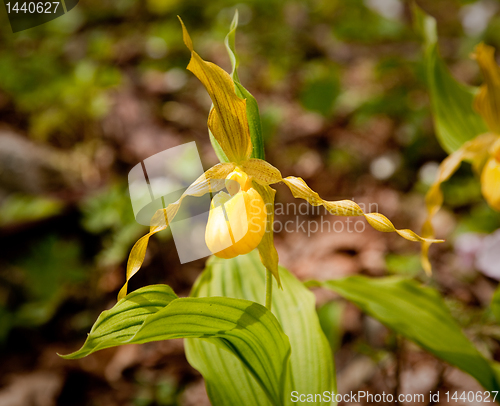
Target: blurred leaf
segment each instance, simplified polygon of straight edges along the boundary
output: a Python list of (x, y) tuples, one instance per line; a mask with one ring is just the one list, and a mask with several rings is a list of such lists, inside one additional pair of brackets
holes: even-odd
[[(239, 359), (244, 367), (259, 383), (270, 400), (275, 404), (282, 404), (285, 393), (284, 388), (286, 368), (290, 354), (289, 342), (274, 315), (261, 305), (245, 300), (221, 297), (209, 298), (178, 298), (167, 285), (151, 285), (131, 293), (121, 300), (112, 309), (102, 313), (94, 325), (85, 343), (79, 351), (62, 357), (68, 359), (81, 358), (101, 349), (127, 344), (149, 342), (177, 338), (201, 338), (215, 345), (233, 359)], [(223, 387), (226, 383), (220, 376), (217, 384)]]
[(304, 67), (306, 72), (305, 79), (300, 92), (299, 98), (301, 103), (306, 109), (317, 112), (327, 117), (332, 114), (335, 102), (340, 93), (340, 83), (337, 69), (333, 66), (328, 66), (323, 63), (321, 65), (313, 64), (309, 64)]
[(24, 296), (24, 302), (17, 308), (12, 310), (13, 318), (13, 324), (21, 326), (37, 326), (48, 322), (65, 299), (72, 294), (72, 290), (87, 279), (87, 269), (80, 261), (81, 252), (77, 242), (60, 239), (55, 236), (48, 236), (43, 240), (31, 246), (27, 251), (25, 257), (17, 262), (15, 270), (19, 272), (20, 277), (18, 281), (10, 281), (14, 285), (19, 285)]
[(379, 41), (401, 37), (404, 32), (405, 27), (399, 19), (388, 19), (375, 12), (366, 7), (367, 2), (360, 0), (352, 0), (348, 1), (338, 1), (334, 2), (328, 1), (334, 5), (335, 9), (333, 13), (334, 17), (330, 23), (335, 36), (342, 40), (349, 41), (355, 41), (370, 44)]
[(389, 273), (396, 274), (403, 276), (413, 277), (420, 273), (422, 269), (420, 258), (418, 254), (407, 255), (389, 254), (385, 259), (387, 269)]
[(276, 134), (279, 127), (283, 119), (285, 114), (282, 107), (279, 105), (267, 105), (265, 110), (263, 111), (261, 119), (262, 129), (263, 138), (265, 142), (272, 140)]
[(2, 201), (0, 208), (0, 225), (4, 226), (10, 224), (34, 221), (53, 216), (59, 214), (62, 210), (64, 206), (60, 201), (53, 199), (43, 197), (18, 194), (12, 194)]
[(463, 169), (462, 174), (466, 173), (464, 176), (458, 177), (454, 176), (441, 186), (444, 194), (444, 201), (449, 202), (448, 205), (452, 207), (459, 207), (481, 202), (482, 200), (481, 188), (480, 184), (475, 177), (466, 172), (468, 168)]
[(82, 224), (85, 229), (90, 232), (96, 234), (105, 234), (103, 237), (103, 248), (98, 257), (98, 261), (103, 265), (110, 265), (120, 263), (127, 257), (129, 249), (146, 228), (135, 221), (127, 187), (122, 184), (118, 183), (87, 198), (80, 204), (80, 208), (83, 214)]
[[(321, 393), (325, 391), (335, 391), (336, 388), (332, 354), (328, 343), (321, 329), (315, 308), (315, 297), (290, 272), (281, 267), (280, 273), (283, 289), (278, 289), (274, 279), (272, 306), (273, 311), (290, 340), (292, 351), (287, 378), (284, 405), (291, 404), (290, 394), (293, 389), (301, 393)], [(264, 401), (264, 392), (248, 372), (231, 357), (205, 341), (188, 339), (185, 343), (187, 356), (190, 363), (201, 372), (205, 379), (208, 392), (213, 404), (222, 405), (267, 405), (272, 404)], [(263, 302), (265, 289), (265, 269), (259, 259), (257, 251), (253, 251), (249, 254), (224, 261), (213, 256), (192, 290), (192, 297), (227, 296)], [(220, 380), (226, 384), (220, 385)]]
[(343, 334), (342, 327), (342, 317), (344, 313), (345, 303), (338, 301), (332, 301), (325, 304), (318, 309), (318, 316), (321, 327), (330, 344), (333, 353), (340, 349)]
[(461, 218), (455, 231), (455, 234), (459, 235), (467, 232), (486, 233), (491, 233), (500, 227), (500, 219), (497, 212), (490, 207), (486, 202), (482, 201), (466, 211)]
[(452, 76), (439, 55), (436, 22), (434, 18), (428, 15), (417, 6), (414, 6), (413, 11), (417, 29), (422, 36), (424, 41), (425, 61), (427, 69), (427, 77), (436, 131), (438, 138), (443, 148), (449, 153), (454, 152), (467, 141), (488, 130), (483, 120), (473, 109), (473, 101), (478, 89), (463, 85)]
[(179, 0), (147, 0), (147, 2), (146, 2), (148, 10), (152, 13), (160, 15), (164, 15), (171, 12), (174, 9), (178, 6), (179, 2)]
[(463, 333), (455, 320), (451, 315), (439, 293), (431, 288), (421, 286), (417, 282), (397, 277), (390, 277), (373, 279), (361, 276), (354, 276), (346, 278), (324, 282), (310, 282), (309, 286), (319, 286), (333, 290), (362, 309), (368, 315), (375, 318), (396, 332), (413, 341), (434, 355), (470, 374), (489, 391), (500, 391), (500, 377), (495, 370), (492, 361), (485, 359)]
[(25, 258), (18, 263), (24, 273), (24, 285), (30, 293), (30, 297), (34, 300), (50, 300), (56, 296), (58, 292), (65, 289), (67, 283), (77, 283), (86, 279), (86, 270), (80, 261), (80, 247), (76, 241), (60, 239), (55, 236), (50, 236), (30, 247)]

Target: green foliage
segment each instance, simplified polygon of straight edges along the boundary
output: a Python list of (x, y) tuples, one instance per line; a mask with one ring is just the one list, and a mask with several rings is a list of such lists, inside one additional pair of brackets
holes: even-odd
[[(319, 393), (336, 390), (331, 351), (327, 340), (322, 332), (315, 308), (315, 297), (286, 268), (280, 267), (280, 276), (283, 286), (282, 290), (278, 289), (275, 280), (272, 301), (272, 309), (283, 329), (289, 338), (292, 350), (285, 388), (288, 395), (293, 389), (303, 393)], [(205, 379), (208, 392), (213, 404), (220, 405), (251, 404), (268, 405), (263, 400), (265, 395), (261, 385), (243, 368), (228, 355), (222, 352), (215, 346), (205, 341), (188, 339), (186, 343), (186, 352), (190, 363), (201, 372)], [(217, 296), (225, 296), (263, 302), (265, 289), (265, 269), (260, 262), (257, 251), (225, 261), (213, 256), (193, 289), (192, 296), (196, 297)], [(282, 404), (291, 404), (290, 396), (287, 396)]]
[(340, 349), (342, 338), (342, 318), (344, 314), (345, 303), (338, 301), (332, 301), (325, 304), (318, 309), (318, 316), (320, 323), (322, 329), (330, 344), (333, 353)]
[(305, 75), (304, 82), (302, 86), (299, 98), (301, 103), (306, 109), (317, 112), (327, 117), (333, 113), (335, 102), (341, 91), (338, 69), (334, 66), (322, 64), (313, 64), (311, 63), (304, 66)]
[(443, 148), (449, 153), (455, 151), (464, 143), (480, 134), (487, 132), (487, 127), (483, 120), (473, 109), (473, 100), (477, 89), (460, 84), (450, 73), (438, 52), (438, 42), (436, 24), (436, 20), (430, 16), (426, 15), (420, 8), (414, 5), (414, 15), (416, 22), (416, 28), (423, 37), (428, 86), (430, 94), (437, 136)]
[[(343, 40), (354, 41), (369, 44), (379, 41), (389, 40), (402, 36), (405, 28), (399, 19), (389, 19), (366, 7), (367, 3), (360, 0), (352, 0), (347, 2), (323, 0), (324, 8), (331, 8), (330, 13), (334, 13), (334, 20), (331, 26), (334, 33), (337, 37)], [(352, 22), (359, 22), (358, 24)]]
[(63, 204), (59, 201), (50, 198), (20, 194), (11, 194), (1, 202), (0, 210), (0, 225), (4, 226), (11, 224), (34, 221), (39, 220), (59, 214), (63, 208)]
[(367, 314), (375, 318), (396, 332), (413, 341), (429, 352), (468, 373), (475, 378), (489, 391), (500, 391), (500, 376), (496, 370), (497, 366), (492, 361), (485, 359), (463, 333), (455, 320), (451, 315), (439, 293), (431, 288), (421, 286), (417, 282), (397, 277), (390, 277), (374, 279), (361, 276), (355, 276), (337, 280), (332, 280), (322, 283), (314, 281), (311, 285), (321, 286), (333, 290), (362, 309)]
[(167, 285), (152, 285), (140, 289), (127, 295), (110, 310), (104, 312), (100, 315), (81, 349), (63, 358), (70, 359), (81, 358), (101, 349), (132, 343), (143, 343), (174, 338), (201, 338), (215, 345), (233, 358), (237, 357), (249, 373), (258, 381), (268, 397), (275, 404), (283, 404), (286, 367), (290, 353), (290, 344), (274, 315), (261, 305), (245, 300), (221, 297), (205, 298), (178, 298)]
[(83, 215), (82, 222), (84, 229), (96, 235), (100, 234), (103, 235), (103, 248), (97, 258), (100, 265), (112, 265), (117, 264), (126, 259), (130, 248), (137, 239), (146, 228), (135, 221), (134, 215), (130, 204), (129, 193), (125, 185), (121, 184), (116, 184), (89, 197), (80, 203), (80, 209)]
[(5, 288), (10, 289), (23, 299), (21, 305), (7, 306), (7, 299), (4, 295), (4, 291), (0, 289), (0, 310), (2, 330), (0, 341), (6, 337), (11, 329), (16, 326), (27, 327), (35, 327), (49, 322), (56, 311), (67, 298), (74, 293), (75, 289), (87, 279), (87, 269), (80, 261), (81, 252), (77, 242), (59, 239), (55, 236), (50, 236), (45, 239), (33, 245), (28, 249), (24, 258), (11, 265), (0, 273), (0, 277), (5, 283)]
[(455, 233), (457, 235), (468, 232), (485, 233), (491, 233), (500, 228), (500, 219), (497, 212), (494, 210), (483, 201), (466, 212), (460, 220)]
[[(240, 10), (242, 31), (240, 56), (246, 70), (241, 72), (246, 85), (263, 95), (262, 130), (258, 107), (252, 95), (239, 83), (235, 45), (236, 19), (226, 39), (237, 93), (246, 100), (254, 157), (264, 158), (262, 134), (268, 142), (296, 109), (297, 99), (304, 108), (330, 118), (335, 111), (339, 113), (333, 122), (323, 120), (325, 130), (332, 124), (342, 130), (357, 130), (356, 124), (372, 125), (372, 119), (381, 117), (390, 123), (390, 137), (380, 148), (408, 147), (401, 156), (411, 179), (422, 162), (441, 158), (435, 144), (427, 141), (427, 102), (417, 78), (423, 65), (416, 63), (414, 39), (403, 20), (384, 17), (363, 0), (344, 1), (282, 2), (275, 0), (256, 0), (245, 4), (235, 1), (215, 1), (200, 6), (195, 1), (161, 0), (105, 2), (92, 1), (69, 13), (70, 24), (56, 21), (13, 36), (6, 26), (0, 28), (0, 105), (4, 112), (1, 120), (29, 136), (59, 147), (74, 148), (76, 139), (88, 139), (108, 114), (115, 86), (147, 102), (154, 119), (159, 122), (162, 103), (172, 100), (194, 104), (188, 86), (185, 93), (156, 94), (145, 88), (144, 74), (151, 69), (163, 72), (186, 64), (186, 54), (175, 15), (179, 14), (193, 27), (195, 43), (217, 61), (221, 50), (210, 43), (223, 37), (236, 4)], [(437, 356), (474, 374), (485, 385), (491, 383), (491, 368), (464, 337), (435, 292), (411, 282), (391, 278), (385, 283), (358, 278), (330, 282), (335, 289), (397, 332), (408, 337)], [(0, 272), (0, 340), (15, 326), (37, 326), (50, 320), (62, 303), (76, 291), (92, 270), (83, 265), (79, 243), (59, 237), (51, 237), (27, 250), (24, 256)], [(314, 312), (314, 297), (285, 269), (280, 269), (285, 290), (274, 289), (273, 310), (293, 348), (285, 387), (308, 392), (335, 389), (329, 341), (333, 352), (340, 346), (343, 301), (330, 302)], [(425, 42), (425, 65), (439, 139), (448, 153), (486, 129), (471, 107), (475, 90), (455, 81), (439, 55), (434, 20), (420, 12), (419, 19)], [(229, 351), (227, 338), (188, 339), (186, 346), (190, 362), (204, 374), (212, 401), (219, 405), (273, 404), (279, 396), (279, 385), (269, 383)], [(103, 247), (97, 258), (98, 265), (121, 265), (131, 246), (145, 228), (135, 222), (124, 182), (90, 197), (79, 203), (83, 227), (74, 234), (95, 234), (96, 244)], [(264, 303), (264, 270), (253, 254), (228, 261), (212, 259), (193, 292), (193, 296), (227, 296)], [(161, 311), (170, 320), (188, 321), (181, 313), (193, 302), (178, 298), (164, 286), (155, 297), (155, 286), (129, 294), (131, 301), (121, 311), (93, 330), (92, 342), (99, 346), (97, 330), (119, 328), (117, 321), (140, 323), (121, 332), (136, 332)], [(490, 232), (500, 226), (498, 214), (479, 201), (479, 190), (468, 175), (444, 186), (446, 198), (460, 211), (458, 231)], [(321, 151), (332, 161), (333, 173), (343, 172), (338, 185), (345, 194), (354, 170), (372, 158), (361, 148), (342, 142), (342, 132), (321, 132)], [(63, 207), (57, 200), (13, 194), (2, 203), (0, 225), (43, 219), (60, 213)], [(409, 277), (421, 272), (416, 256), (395, 253), (386, 258), (387, 271)], [(102, 138), (115, 151), (116, 163), (103, 178), (122, 176), (131, 158), (120, 143), (127, 139)], [(148, 382), (156, 393), (137, 397), (136, 404), (171, 404), (173, 390), (165, 383), (163, 390)], [(289, 162), (293, 149), (302, 154), (305, 140), (283, 136), (273, 138), (273, 145), (285, 146), (282, 159)], [(500, 45), (500, 18), (494, 15), (484, 37), (490, 44)], [(497, 291), (490, 308), (500, 321), (500, 295)], [(172, 325), (156, 320), (154, 328), (167, 334)], [(176, 301), (182, 311), (174, 316), (164, 310)], [(454, 35), (450, 42), (466, 49), (464, 36)], [(165, 134), (185, 132), (168, 124)], [(369, 128), (360, 128), (373, 141), (378, 141)], [(401, 141), (401, 133), (411, 133), (411, 140)], [(113, 337), (118, 346), (125, 338)], [(310, 137), (305, 142), (316, 143), (316, 137)], [(347, 84), (340, 95), (340, 82)]]
[(397, 274), (403, 276), (414, 277), (422, 272), (422, 268), (420, 260), (420, 256), (416, 254), (408, 255), (388, 254), (385, 259), (386, 263), (386, 267), (389, 273), (393, 274)]
[(31, 114), (30, 123), (30, 132), (32, 137), (42, 140), (46, 140), (52, 135), (62, 133), (70, 136), (78, 125), (88, 126), (88, 121), (102, 118), (108, 111), (108, 98), (105, 90), (120, 83), (122, 74), (114, 66), (101, 66), (93, 61), (84, 59), (69, 67), (62, 64), (55, 53), (48, 50), (45, 54), (35, 54), (30, 57), (16, 58), (16, 51), (0, 53), (0, 88), (15, 100), (17, 109), (22, 112)]

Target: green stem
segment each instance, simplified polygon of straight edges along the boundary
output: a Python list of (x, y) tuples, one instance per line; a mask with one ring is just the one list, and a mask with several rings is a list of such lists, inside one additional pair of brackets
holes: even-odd
[(273, 278), (272, 273), (268, 270), (266, 270), (266, 292), (265, 305), (268, 310), (271, 311), (272, 299), (272, 290)]

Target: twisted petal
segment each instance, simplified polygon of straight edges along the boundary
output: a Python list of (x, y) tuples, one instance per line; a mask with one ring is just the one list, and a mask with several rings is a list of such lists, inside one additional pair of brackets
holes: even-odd
[(279, 261), (278, 254), (274, 245), (273, 238), (274, 210), (274, 199), (276, 191), (267, 185), (264, 186), (254, 181), (253, 186), (262, 197), (266, 206), (267, 216), (266, 231), (260, 243), (257, 248), (259, 253), (262, 264), (272, 273), (276, 280), (279, 287), (281, 287), (281, 283), (279, 275), (278, 264)]
[(213, 103), (213, 108), (209, 115), (208, 122), (208, 126), (229, 161), (234, 162), (240, 162), (249, 158), (252, 152), (252, 148), (246, 112), (246, 100), (239, 98), (235, 92), (234, 84), (229, 74), (215, 64), (203, 60), (194, 50), (191, 38), (182, 21), (179, 16), (183, 31), (183, 38), (186, 45), (191, 52), (191, 59), (187, 68), (200, 80), (205, 87), (211, 98)]
[(252, 159), (243, 163), (242, 167), (248, 175), (252, 177), (255, 182), (262, 185), (267, 185), (283, 181), (290, 189), (295, 198), (300, 198), (305, 200), (313, 206), (323, 205), (331, 214), (339, 216), (364, 216), (370, 225), (378, 231), (387, 232), (395, 232), (407, 240), (421, 242), (441, 242), (441, 240), (422, 238), (412, 231), (407, 229), (400, 230), (395, 228), (391, 222), (384, 216), (378, 213), (364, 213), (362, 209), (354, 202), (350, 200), (332, 201), (324, 201), (318, 194), (308, 187), (304, 180), (293, 176), (282, 178), (281, 173), (275, 167), (264, 161), (256, 159)]
[(303, 179), (291, 176), (283, 179), (283, 181), (290, 189), (295, 197), (305, 199), (312, 205), (316, 206), (323, 205), (331, 214), (339, 216), (364, 216), (370, 225), (377, 230), (383, 232), (395, 232), (404, 238), (411, 241), (422, 242), (426, 241), (431, 242), (440, 242), (443, 240), (438, 240), (423, 238), (419, 236), (411, 230), (407, 229), (396, 229), (392, 223), (383, 215), (379, 213), (364, 213), (362, 209), (354, 202), (349, 200), (335, 201), (326, 201), (320, 198), (318, 194), (309, 188)]
[(183, 199), (187, 196), (202, 196), (208, 193), (220, 190), (224, 187), (226, 177), (234, 168), (234, 164), (226, 163), (222, 164), (218, 164), (208, 170), (190, 185), (177, 201), (167, 206), (167, 208), (158, 210), (151, 219), (150, 226), (150, 232), (139, 239), (132, 248), (127, 264), (126, 281), (119, 293), (118, 300), (122, 299), (127, 294), (128, 282), (133, 275), (135, 275), (142, 265), (144, 260), (149, 239), (154, 234), (167, 228), (177, 213), (181, 205)]
[[(458, 168), (463, 160), (472, 160), (474, 165), (478, 167), (480, 162), (484, 161), (484, 156), (487, 156), (489, 147), (494, 143), (497, 137), (491, 134), (485, 134), (479, 136), (472, 140), (467, 142), (459, 149), (450, 155), (441, 163), (437, 177), (427, 193), (426, 198), (427, 216), (422, 229), (422, 235), (430, 240), (434, 235), (434, 230), (432, 224), (432, 219), (442, 206), (443, 200), (443, 195), (440, 187), (442, 183), (449, 179)], [(431, 273), (431, 266), (428, 257), (428, 251), (432, 241), (424, 241), (422, 244), (421, 261), (424, 268), (427, 273)]]
[(500, 134), (500, 67), (496, 64), (494, 56), (495, 51), (493, 47), (481, 43), (476, 47), (474, 56), (480, 66), (485, 82), (481, 87), (474, 101), (474, 107), (484, 119), (491, 131)]

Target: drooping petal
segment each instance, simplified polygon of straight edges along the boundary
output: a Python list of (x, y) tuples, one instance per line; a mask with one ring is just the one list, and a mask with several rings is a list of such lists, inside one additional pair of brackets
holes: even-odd
[(273, 231), (274, 219), (274, 199), (276, 191), (267, 185), (264, 186), (254, 181), (253, 186), (262, 197), (266, 206), (267, 216), (266, 231), (260, 243), (257, 248), (258, 248), (259, 253), (262, 264), (272, 273), (276, 280), (279, 287), (281, 287), (281, 281), (280, 281), (278, 264), (279, 260), (277, 251), (274, 245)]
[[(466, 142), (462, 147), (447, 157), (441, 164), (435, 181), (432, 185), (427, 193), (426, 198), (427, 216), (422, 229), (422, 235), (427, 238), (432, 238), (434, 235), (434, 230), (432, 224), (432, 219), (442, 206), (443, 200), (443, 195), (441, 189), (441, 184), (450, 178), (456, 171), (463, 160), (471, 160), (475, 162), (479, 161), (482, 156), (486, 153), (497, 137), (491, 134), (483, 134), (470, 141)], [(427, 273), (431, 273), (431, 266), (428, 257), (428, 252), (431, 242), (425, 240), (422, 244), (422, 249), (421, 258), (423, 267)]]
[(474, 101), (475, 108), (483, 118), (491, 131), (500, 134), (500, 68), (496, 63), (494, 55), (494, 48), (483, 43), (476, 46), (474, 57), (480, 66), (485, 82), (481, 87)]
[(234, 170), (234, 164), (228, 163), (218, 164), (208, 170), (189, 186), (177, 201), (169, 205), (164, 209), (157, 210), (150, 222), (150, 232), (139, 239), (133, 247), (130, 253), (127, 264), (126, 281), (118, 295), (118, 300), (122, 299), (127, 294), (128, 282), (139, 270), (144, 260), (149, 239), (154, 234), (167, 228), (177, 213), (181, 205), (183, 199), (187, 196), (202, 196), (208, 193), (219, 190), (224, 187), (226, 176)]
[(228, 73), (215, 64), (203, 60), (194, 50), (191, 38), (179, 16), (183, 31), (183, 38), (186, 45), (191, 52), (191, 59), (187, 68), (200, 80), (205, 87), (211, 98), (213, 103), (213, 108), (209, 115), (208, 122), (208, 126), (229, 161), (234, 162), (240, 162), (249, 158), (252, 152), (252, 148), (246, 112), (246, 100), (240, 98), (236, 95), (234, 83)]
[(267, 185), (277, 183), (282, 181), (289, 187), (294, 197), (303, 199), (314, 206), (323, 205), (332, 215), (343, 216), (364, 216), (370, 225), (379, 231), (386, 232), (395, 232), (407, 240), (422, 242), (426, 241), (433, 242), (442, 241), (440, 240), (422, 238), (412, 231), (404, 229), (402, 230), (396, 229), (390, 221), (384, 215), (377, 213), (364, 213), (362, 209), (354, 202), (350, 200), (332, 201), (325, 201), (305, 183), (303, 179), (291, 176), (282, 179), (281, 173), (275, 167), (264, 161), (256, 159), (252, 159), (241, 164), (243, 169), (252, 178), (254, 182), (263, 185)]
[(428, 241), (429, 242), (441, 242), (442, 240), (429, 239), (423, 238), (419, 236), (411, 230), (407, 229), (396, 229), (392, 223), (383, 215), (379, 213), (364, 213), (360, 206), (351, 200), (333, 201), (324, 201), (318, 194), (308, 187), (304, 180), (300, 178), (290, 176), (282, 180), (290, 189), (295, 197), (305, 199), (312, 205), (316, 206), (323, 205), (331, 214), (339, 216), (364, 216), (369, 224), (378, 231), (385, 232), (395, 232), (404, 238), (411, 241), (420, 242)]

